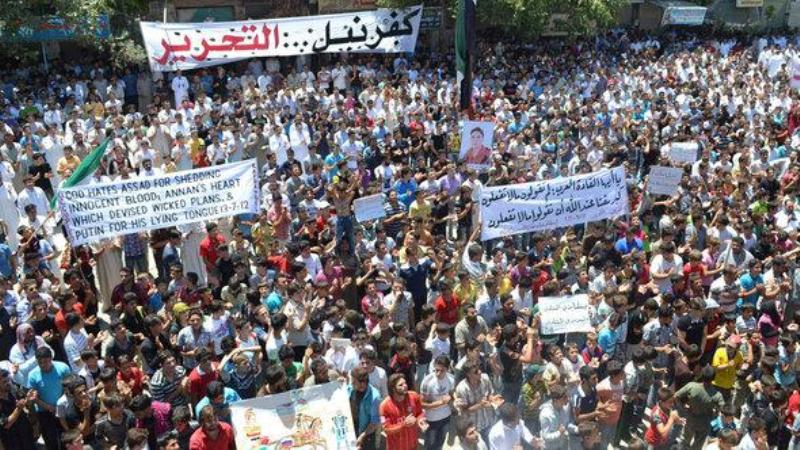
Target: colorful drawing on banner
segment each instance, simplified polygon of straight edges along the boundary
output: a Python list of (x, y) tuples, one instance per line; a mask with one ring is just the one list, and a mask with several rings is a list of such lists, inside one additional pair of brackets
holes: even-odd
[(236, 445), (239, 450), (275, 450), (292, 449), (313, 450), (336, 449), (356, 450), (355, 434), (346, 387), (336, 382), (293, 390), (288, 392), (236, 402), (230, 406), (231, 416), (236, 438)]
[(370, 220), (379, 219), (385, 217), (384, 200), (383, 194), (374, 194), (374, 195), (358, 198), (354, 200), (353, 205), (354, 212), (356, 219), (359, 223)]
[(658, 166), (652, 166), (648, 176), (647, 191), (652, 194), (663, 195), (672, 195), (676, 194), (684, 172), (682, 168), (678, 168)]
[(699, 144), (693, 141), (691, 142), (674, 142), (670, 144), (668, 154), (668, 159), (674, 163), (682, 165), (683, 164), (691, 164), (697, 161), (698, 156)]
[(459, 160), (465, 162), (469, 168), (482, 171), (488, 169), (492, 163), (492, 156), (494, 125), (490, 122), (465, 122), (461, 135), (461, 143), (459, 155)]
[(152, 70), (167, 71), (211, 66), (255, 57), (288, 56), (306, 54), (340, 52), (383, 53), (412, 52), (416, 45), (422, 13), (422, 6), (403, 9), (382, 9), (355, 13), (233, 22), (176, 23), (140, 22), (140, 27)]
[(557, 297), (540, 297), (538, 303), (540, 315), (540, 332), (545, 335), (551, 335), (578, 332), (586, 332), (594, 330), (591, 324), (589, 312), (589, 300), (587, 295), (582, 294), (580, 295)]
[(480, 193), (481, 239), (487, 240), (515, 234), (559, 228), (623, 215), (628, 213), (629, 208), (625, 172), (623, 166), (587, 174), (544, 181), (483, 188)]

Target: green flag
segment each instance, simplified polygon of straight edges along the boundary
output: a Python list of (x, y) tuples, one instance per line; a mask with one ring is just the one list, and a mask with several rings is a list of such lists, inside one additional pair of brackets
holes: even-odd
[[(68, 188), (79, 184), (85, 179), (92, 175), (100, 165), (108, 147), (111, 137), (107, 138), (86, 157), (79, 165), (68, 179), (63, 183), (62, 188)], [(53, 209), (57, 206), (57, 191), (50, 203), (50, 208)]]

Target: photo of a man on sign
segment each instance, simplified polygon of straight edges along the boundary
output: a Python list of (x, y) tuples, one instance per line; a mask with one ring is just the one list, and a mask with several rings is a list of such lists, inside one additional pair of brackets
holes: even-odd
[(493, 132), (493, 124), (490, 122), (466, 122), (462, 133), (459, 160), (465, 162), (470, 169), (483, 170), (490, 168), (491, 163)]

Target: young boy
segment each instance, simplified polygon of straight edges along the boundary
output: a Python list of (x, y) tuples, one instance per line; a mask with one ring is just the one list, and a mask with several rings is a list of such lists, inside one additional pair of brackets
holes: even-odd
[(670, 443), (675, 440), (670, 438), (674, 427), (676, 423), (684, 424), (684, 419), (680, 418), (677, 411), (672, 409), (674, 402), (673, 393), (671, 389), (663, 387), (658, 389), (658, 402), (651, 410), (650, 424), (645, 433), (645, 438), (650, 447), (655, 450), (666, 449), (670, 449)]

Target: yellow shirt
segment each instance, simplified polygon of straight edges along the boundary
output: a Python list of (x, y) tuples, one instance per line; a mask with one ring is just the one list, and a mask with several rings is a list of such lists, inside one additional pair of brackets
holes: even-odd
[(430, 217), (432, 210), (432, 206), (427, 201), (419, 202), (416, 200), (410, 205), (409, 212), (409, 217), (413, 219), (417, 218), (421, 218), (426, 219)]
[(743, 356), (737, 349), (734, 359), (734, 366), (723, 369), (717, 369), (720, 366), (728, 364), (729, 360), (726, 346), (723, 346), (715, 351), (712, 362), (712, 366), (715, 368), (716, 374), (712, 384), (715, 386), (725, 389), (732, 389), (735, 383), (737, 370), (743, 363)]
[(475, 304), (478, 296), (478, 290), (474, 283), (470, 282), (466, 287), (461, 283), (459, 283), (454, 287), (453, 292), (461, 301), (461, 304), (470, 303)]

